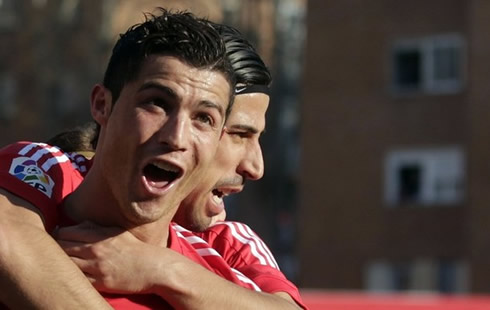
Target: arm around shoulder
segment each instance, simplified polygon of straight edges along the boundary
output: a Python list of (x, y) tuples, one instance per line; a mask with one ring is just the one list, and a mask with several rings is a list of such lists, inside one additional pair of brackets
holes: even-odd
[(207, 309), (248, 309), (253, 310), (262, 309), (272, 310), (301, 309), (287, 293), (278, 293), (272, 294), (250, 290), (226, 280), (179, 254), (168, 250), (165, 256), (158, 256), (161, 257), (158, 261), (161, 265), (155, 269), (154, 276), (160, 275), (159, 279), (163, 281), (154, 280), (156, 293), (161, 296), (175, 307), (190, 310), (194, 309), (198, 310)]
[(39, 211), (31, 204), (5, 190), (0, 189), (0, 288), (0, 302), (10, 308), (34, 309), (45, 308), (56, 309), (60, 308), (95, 309), (111, 308), (92, 286), (83, 274), (62, 250), (44, 228), (44, 223)]

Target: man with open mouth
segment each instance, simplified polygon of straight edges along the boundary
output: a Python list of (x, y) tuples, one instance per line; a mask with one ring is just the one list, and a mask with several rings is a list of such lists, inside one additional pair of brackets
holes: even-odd
[(214, 276), (225, 283), (233, 282), (243, 287), (244, 292), (257, 287), (251, 280), (231, 268), (218, 256), (211, 261), (202, 257), (197, 249), (170, 222), (179, 204), (205, 175), (214, 157), (233, 95), (234, 78), (221, 37), (211, 24), (188, 13), (162, 11), (157, 15), (148, 15), (146, 21), (129, 29), (119, 40), (115, 46), (102, 84), (95, 85), (91, 94), (91, 113), (100, 128), (97, 144), (97, 154), (90, 162), (80, 157), (71, 158), (57, 148), (40, 143), (24, 142), (15, 143), (0, 150), (0, 280), (0, 301), (9, 308), (110, 309), (148, 309), (191, 308), (187, 301), (174, 298), (179, 292), (152, 286), (133, 294), (116, 291), (98, 291), (94, 289), (96, 268), (85, 266), (88, 270), (83, 272), (73, 263), (92, 251), (76, 240), (65, 240), (65, 247), (72, 243), (70, 257), (66, 255), (50, 234), (57, 228), (89, 221), (104, 226), (114, 226), (148, 246), (168, 252), (162, 270), (168, 270), (167, 276), (178, 288), (180, 281), (171, 272), (172, 266), (179, 268), (184, 257), (187, 263), (193, 262), (194, 270), (218, 273), (222, 278)]
[[(231, 267), (241, 272), (256, 283), (263, 291), (274, 295), (230, 289), (221, 282), (208, 282), (209, 276), (188, 266), (188, 271), (192, 270), (193, 278), (186, 277), (186, 273), (180, 274), (181, 284), (187, 286), (192, 293), (184, 296), (188, 304), (192, 304), (192, 300), (196, 300), (196, 307), (205, 308), (201, 300), (206, 299), (206, 306), (211, 308), (224, 307), (232, 309), (281, 309), (296, 308), (296, 304), (306, 309), (296, 288), (281, 272), (271, 252), (258, 236), (245, 224), (234, 222), (214, 222), (225, 217), (223, 197), (235, 193), (241, 192), (246, 180), (258, 180), (263, 176), (264, 166), (259, 139), (265, 128), (265, 116), (269, 101), (269, 86), (272, 79), (267, 68), (254, 49), (236, 29), (227, 26), (217, 25), (219, 31), (225, 42), (228, 57), (234, 70), (238, 84), (233, 108), (226, 122), (224, 131), (213, 164), (197, 186), (182, 202), (174, 218), (175, 222), (184, 227), (173, 225), (183, 236), (192, 240), (197, 234), (210, 244), (227, 262)], [(83, 242), (89, 248), (93, 246), (93, 252), (103, 252), (103, 255), (79, 255), (76, 261), (84, 272), (89, 272), (93, 266), (109, 265), (114, 267), (103, 270), (99, 267), (93, 281), (103, 290), (134, 291), (152, 285), (163, 286), (162, 281), (166, 281), (166, 274), (160, 266), (166, 259), (166, 254), (160, 249), (151, 248), (128, 234), (121, 234), (102, 241), (104, 234), (115, 234), (113, 228), (98, 227), (93, 233), (93, 226), (81, 226), (60, 229), (59, 238)], [(69, 132), (50, 140), (50, 143), (68, 151), (92, 150), (90, 145), (74, 145), (62, 137), (74, 134)], [(200, 254), (208, 260), (215, 258), (215, 252), (200, 249)], [(74, 253), (70, 244), (66, 245), (62, 239), (60, 242), (69, 254)], [(86, 228), (92, 229), (91, 238), (87, 238)], [(203, 244), (194, 242), (199, 248)], [(112, 281), (103, 281), (109, 277)]]

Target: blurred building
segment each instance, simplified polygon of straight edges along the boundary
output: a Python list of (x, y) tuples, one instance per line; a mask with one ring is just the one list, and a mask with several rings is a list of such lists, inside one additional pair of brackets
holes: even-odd
[[(2, 130), (0, 134), (0, 146), (21, 139), (26, 140), (43, 141), (62, 130), (78, 125), (90, 119), (89, 108), (89, 96), (92, 85), (102, 80), (102, 76), (112, 48), (120, 33), (124, 32), (132, 25), (144, 19), (143, 12), (151, 12), (162, 1), (84, 0), (0, 0), (0, 38), (3, 43), (0, 52), (0, 118)], [(179, 9), (187, 8), (218, 20), (222, 18), (219, 1), (165, 1), (166, 5)]]
[(92, 83), (99, 80), (101, 73), (100, 64), (107, 54), (103, 49), (100, 26), (103, 19), (100, 1), (86, 1), (34, 0), (28, 1), (0, 0), (0, 38), (2, 45), (0, 52), (0, 120), (1, 126), (0, 141), (1, 145), (21, 139), (45, 140), (59, 130), (74, 125), (81, 119), (89, 119), (88, 100)]
[(427, 290), (446, 292), (490, 292), (490, 250), (487, 229), (490, 225), (490, 164), (490, 34), (490, 2), (485, 0), (377, 1), (350, 0), (336, 1), (309, 0), (308, 5), (306, 64), (303, 85), (301, 131), (302, 142), (299, 223), (300, 286), (336, 289), (364, 289), (372, 291)]

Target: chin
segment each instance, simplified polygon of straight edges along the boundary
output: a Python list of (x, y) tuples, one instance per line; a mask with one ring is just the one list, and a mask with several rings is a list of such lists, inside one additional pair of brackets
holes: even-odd
[(197, 218), (193, 217), (195, 218), (191, 218), (188, 224), (189, 225), (182, 225), (185, 226), (192, 231), (197, 232), (201, 232), (205, 230), (210, 226), (211, 222), (211, 218), (206, 217), (202, 218)]
[(128, 212), (127, 216), (131, 221), (137, 224), (146, 224), (158, 221), (161, 218), (168, 212), (168, 210), (157, 207), (152, 208), (151, 205), (137, 205), (132, 207)]

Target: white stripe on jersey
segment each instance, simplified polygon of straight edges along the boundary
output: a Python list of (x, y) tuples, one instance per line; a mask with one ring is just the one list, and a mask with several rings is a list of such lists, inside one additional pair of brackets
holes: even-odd
[(201, 238), (197, 236), (192, 232), (188, 230), (177, 224), (173, 223), (172, 226), (176, 232), (178, 236), (186, 240), (191, 244), (206, 244), (209, 248), (210, 246), (206, 241)]
[(233, 224), (229, 222), (219, 222), (226, 225), (230, 228), (233, 237), (234, 237), (243, 244), (248, 245), (250, 246), (251, 252), (259, 261), (261, 265), (267, 265), (266, 259), (265, 259), (263, 255), (258, 252), (255, 244), (249, 240), (240, 235), (236, 230)]
[(70, 161), (70, 160), (65, 154), (59, 156), (53, 157), (45, 161), (41, 168), (45, 171), (47, 172), (52, 166), (65, 162)]
[(194, 244), (198, 243), (207, 244), (207, 242), (201, 238), (197, 236), (184, 236), (184, 237), (190, 244)]
[(190, 231), (179, 225), (175, 223), (172, 223), (172, 227), (178, 232), (190, 232)]
[(73, 163), (72, 162), (74, 169), (78, 170), (82, 173), (86, 173), (87, 171), (87, 170), (86, 166), (79, 166)]
[[(86, 166), (82, 165), (77, 165), (74, 158), (65, 153), (55, 146), (50, 147), (45, 143), (30, 143), (19, 151), (18, 154), (24, 156), (32, 150), (36, 148), (40, 148), (33, 154), (29, 158), (37, 162), (45, 155), (49, 153), (55, 154), (56, 153), (60, 153), (60, 155), (47, 159), (41, 167), (46, 173), (52, 166), (66, 162), (70, 161), (74, 169), (75, 169), (83, 173), (85, 173), (87, 170)], [(76, 158), (76, 162), (81, 163), (87, 160), (82, 156)], [(76, 152), (72, 154), (77, 154)]]
[(239, 280), (243, 281), (242, 282), (250, 284), (254, 289), (256, 291), (262, 291), (253, 281), (244, 275), (239, 271), (233, 268), (230, 269), (235, 273)]
[[(237, 270), (228, 265), (228, 264), (221, 255), (221, 254), (209, 245), (206, 241), (199, 237), (194, 235), (194, 233), (175, 223), (170, 224), (178, 236), (179, 237), (186, 240), (192, 245), (195, 250), (210, 266), (214, 266), (213, 261), (213, 257), (220, 257), (224, 262), (236, 276), (238, 280), (242, 282), (251, 286), (256, 291), (261, 291), (261, 289), (250, 279)], [(196, 248), (200, 245), (204, 245), (208, 247), (202, 248)]]
[(32, 143), (30, 144), (29, 144), (19, 151), (18, 154), (25, 156), (28, 152), (34, 148), (39, 146), (40, 147), (44, 147), (48, 145), (44, 143)]
[(47, 148), (44, 147), (36, 151), (34, 155), (30, 156), (31, 159), (37, 162), (43, 155), (50, 153), (56, 153), (60, 152), (60, 149), (56, 147), (53, 147)]
[[(223, 224), (227, 225), (230, 229), (233, 237), (234, 237), (240, 242), (245, 245), (249, 245), (252, 255), (259, 260), (260, 264), (274, 268), (280, 270), (275, 260), (269, 257), (273, 255), (268, 251), (264, 251), (268, 247), (257, 237), (255, 238), (245, 231), (244, 224), (235, 222), (225, 222), (220, 222), (216, 225)], [(240, 231), (240, 232), (236, 230), (235, 225)]]
[[(81, 155), (79, 156), (74, 156), (76, 162), (79, 163), (87, 161), (87, 159)], [(79, 154), (75, 153), (73, 153), (77, 155)]]
[(209, 247), (207, 248), (195, 249), (198, 254), (202, 257), (207, 256), (222, 256), (214, 249)]
[(177, 236), (181, 238), (185, 239), (185, 238), (180, 232), (176, 231)]
[(72, 152), (70, 153), (64, 153), (70, 158), (72, 165), (72, 166), (74, 169), (79, 171), (83, 174), (87, 172), (86, 161), (87, 163), (88, 159), (82, 155), (81, 155), (76, 152)]
[(273, 255), (270, 251), (270, 250), (260, 238), (253, 232), (249, 226), (242, 223), (235, 222), (236, 226), (237, 225), (244, 235), (247, 233), (249, 237), (250, 238), (256, 242), (258, 247), (262, 251), (263, 251), (268, 259), (269, 263), (274, 267), (279, 270), (279, 267)]

